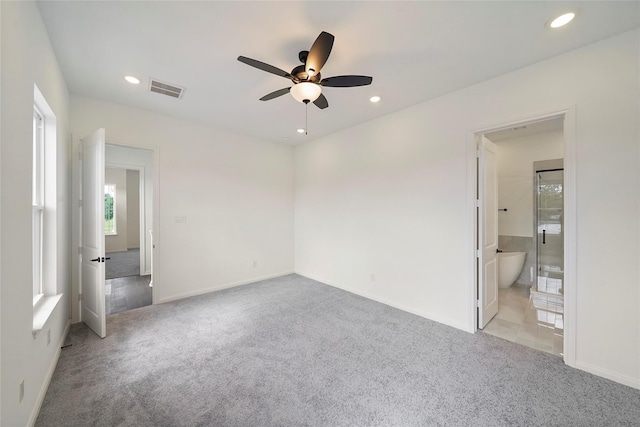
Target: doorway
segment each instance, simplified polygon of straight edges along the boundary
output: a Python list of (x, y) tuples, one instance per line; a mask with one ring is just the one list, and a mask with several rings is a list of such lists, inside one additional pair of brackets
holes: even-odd
[(151, 305), (152, 301), (150, 249), (150, 234), (153, 215), (153, 152), (149, 150), (120, 146), (107, 143), (105, 147), (105, 253), (108, 260), (105, 264), (105, 311), (107, 315)]
[[(483, 328), (476, 315), (476, 329), (524, 345), (563, 357), (570, 366), (574, 359), (573, 313), (575, 289), (572, 263), (575, 256), (572, 231), (575, 226), (574, 182), (571, 178), (575, 145), (574, 116), (572, 111), (564, 111), (542, 117), (476, 132), (476, 138), (484, 137), (497, 145), (498, 202), (497, 206), (498, 276), (503, 274), (503, 267), (512, 261), (501, 261), (520, 253), (525, 256), (511, 283), (499, 285), (497, 279), (493, 285), (498, 295), (498, 313)], [(487, 286), (480, 267), (476, 267), (476, 297), (480, 307), (483, 291)], [(478, 231), (485, 227), (482, 209), (476, 209), (476, 249), (479, 248)], [(477, 189), (485, 185), (482, 174), (477, 173), (480, 162), (475, 171)], [(568, 207), (568, 214), (557, 206), (558, 199)], [(569, 165), (568, 171), (562, 167), (562, 157)], [(544, 213), (537, 210), (546, 204)], [(570, 277), (565, 277), (568, 268)], [(565, 183), (568, 175), (569, 187)], [(482, 263), (480, 258), (475, 265)]]
[(144, 205), (140, 206), (140, 192), (144, 190), (144, 183), (141, 179), (140, 170), (111, 167), (107, 164), (105, 171), (105, 252), (110, 259), (105, 265), (105, 280), (139, 275), (143, 275), (143, 265), (140, 258), (145, 254), (143, 250), (141, 254), (141, 243), (143, 239), (141, 235), (141, 219), (144, 215)]

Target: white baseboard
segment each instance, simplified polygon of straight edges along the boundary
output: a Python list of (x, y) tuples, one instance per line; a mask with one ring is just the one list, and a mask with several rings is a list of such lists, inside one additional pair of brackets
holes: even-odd
[(202, 295), (208, 293), (256, 282), (292, 274), (295, 272), (293, 271), (287, 271), (285, 272), (252, 278), (245, 280), (223, 284), (201, 289), (196, 291), (173, 295), (171, 296), (159, 299), (156, 303), (165, 303), (182, 299), (194, 296)]
[(71, 321), (68, 319), (65, 329), (59, 342), (58, 343), (57, 349), (46, 375), (45, 380), (39, 393), (28, 423), (28, 427), (32, 427), (34, 426), (38, 416), (56, 367), (65, 341), (71, 325)]
[(636, 389), (640, 389), (640, 379), (621, 374), (613, 371), (580, 361), (576, 361), (575, 368), (582, 370), (587, 372), (613, 381)]
[(424, 311), (416, 310), (380, 297), (376, 295), (365, 292), (358, 291), (348, 287), (343, 286), (300, 272), (296, 272), (296, 274), (300, 275), (348, 292), (389, 306), (430, 320), (468, 332), (473, 333), (473, 331), (469, 331), (468, 324), (458, 322), (448, 318)]

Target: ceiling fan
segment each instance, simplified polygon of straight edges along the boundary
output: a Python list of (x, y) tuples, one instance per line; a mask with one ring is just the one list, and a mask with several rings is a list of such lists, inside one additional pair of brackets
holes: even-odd
[(263, 96), (260, 100), (267, 101), (289, 93), (298, 101), (306, 104), (312, 102), (321, 109), (328, 108), (328, 101), (322, 93), (322, 86), (329, 87), (353, 87), (369, 85), (372, 81), (372, 77), (356, 75), (345, 75), (325, 78), (321, 77), (320, 71), (328, 59), (334, 42), (334, 35), (323, 31), (316, 39), (309, 51), (300, 51), (298, 57), (303, 65), (296, 66), (290, 73), (278, 68), (260, 61), (242, 56), (236, 58), (241, 62), (267, 72), (289, 79), (295, 84), (291, 87), (283, 88)]

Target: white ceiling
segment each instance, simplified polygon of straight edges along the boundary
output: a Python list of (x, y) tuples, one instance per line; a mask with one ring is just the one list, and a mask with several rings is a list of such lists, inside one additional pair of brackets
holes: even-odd
[[(287, 144), (299, 144), (373, 119), (640, 26), (640, 2), (551, 1), (389, 2), (351, 1), (246, 2), (84, 1), (41, 1), (39, 7), (71, 93), (149, 110), (205, 124), (229, 131)], [(333, 51), (322, 71), (323, 77), (347, 74), (373, 75), (373, 85), (356, 88), (322, 88), (331, 106), (323, 111), (309, 105), (309, 135), (295, 133), (305, 122), (305, 107), (288, 95), (266, 102), (259, 101), (260, 96), (291, 85), (289, 80), (256, 69), (235, 60), (241, 54), (289, 71), (298, 64), (298, 51), (308, 49), (322, 30), (335, 35)], [(187, 88), (182, 98), (178, 100), (147, 91), (150, 77)], [(569, 9), (579, 11), (576, 20), (563, 29), (551, 30), (544, 26), (550, 18)], [(135, 75), (143, 81), (138, 87), (123, 81), (124, 75)], [(378, 105), (368, 102), (372, 95), (382, 96)]]

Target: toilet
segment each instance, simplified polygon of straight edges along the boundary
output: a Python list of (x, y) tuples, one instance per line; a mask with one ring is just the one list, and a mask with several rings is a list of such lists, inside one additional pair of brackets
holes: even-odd
[(509, 288), (518, 278), (524, 266), (526, 252), (502, 252), (497, 254), (498, 266), (498, 284), (500, 288)]

